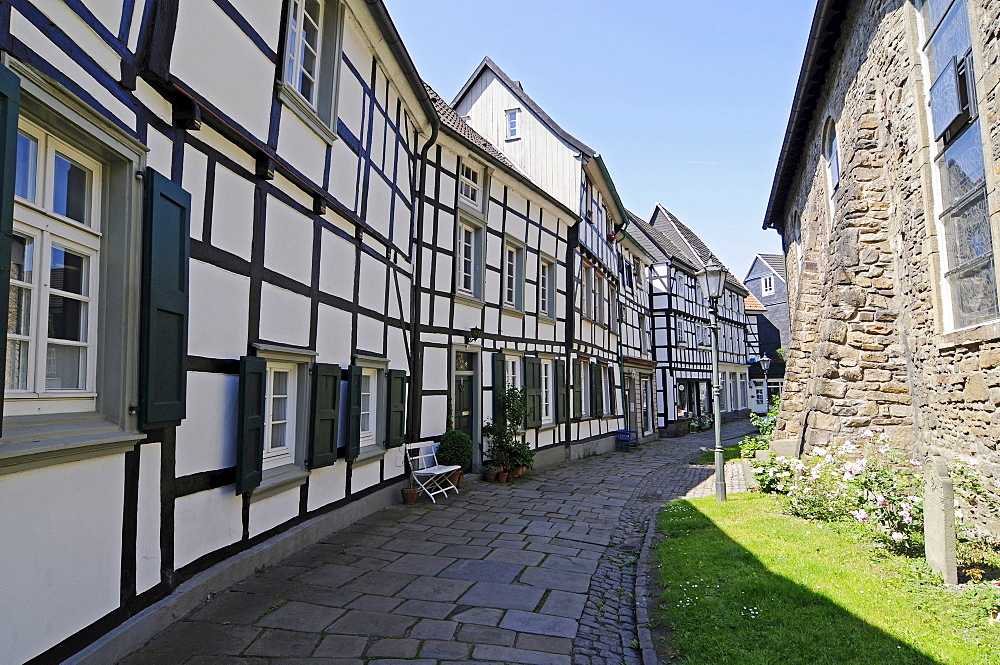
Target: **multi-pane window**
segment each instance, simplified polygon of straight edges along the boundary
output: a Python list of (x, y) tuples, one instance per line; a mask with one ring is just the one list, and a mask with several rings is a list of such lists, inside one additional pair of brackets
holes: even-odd
[(267, 368), (264, 433), (264, 445), (263, 460), (265, 469), (292, 463), (295, 455), (294, 447), (296, 434), (297, 382), (297, 365), (293, 363), (268, 361)]
[(922, 9), (929, 40), (925, 51), (930, 71), (930, 101), (933, 130), (940, 152), (935, 160), (941, 185), (940, 224), (946, 241), (942, 258), (952, 306), (953, 327), (958, 328), (977, 324), (996, 318), (999, 313), (996, 276), (987, 198), (983, 144), (974, 86), (975, 77), (969, 17), (965, 0), (925, 0)]
[(581, 408), (582, 416), (585, 418), (590, 415), (591, 392), (590, 381), (590, 365), (589, 361), (583, 361), (580, 363), (581, 371), (581, 395), (582, 393)]
[(460, 170), (459, 191), (461, 198), (466, 202), (477, 208), (481, 208), (482, 192), (482, 172), (471, 165), (463, 163)]
[(7, 360), (5, 371), (5, 388), (10, 396), (27, 397), (66, 391), (93, 392), (96, 362), (97, 284), (101, 221), (101, 164), (35, 126), (22, 121), (16, 148), (14, 227), (11, 250)]
[(775, 292), (774, 280), (774, 276), (766, 276), (762, 278), (762, 295), (769, 295)]
[(638, 316), (640, 343), (640, 348), (642, 353), (648, 352), (649, 348), (649, 344), (646, 315), (640, 314)]
[(594, 272), (592, 267), (584, 262), (582, 270), (583, 293), (582, 304), (582, 313), (585, 318), (593, 318), (594, 304)]
[(521, 137), (521, 132), (519, 123), (521, 111), (520, 109), (509, 109), (505, 112), (506, 126), (506, 138), (509, 140), (517, 139)]
[(598, 273), (595, 277), (594, 300), (595, 300), (594, 317), (597, 323), (603, 325), (605, 322), (605, 279)]
[(554, 264), (548, 261), (542, 261), (539, 276), (539, 306), (540, 314), (550, 317), (555, 317), (555, 275)]
[(363, 368), (361, 376), (361, 401), (360, 436), (362, 446), (376, 444), (376, 435), (378, 416), (379, 375), (378, 370), (371, 368)]
[(521, 388), (521, 371), (520, 371), (522, 359), (518, 356), (512, 356), (505, 359), (506, 365), (506, 378), (508, 386), (516, 388)]
[(482, 259), (482, 230), (465, 222), (458, 224), (458, 231), (456, 241), (456, 274), (458, 292), (466, 297), (482, 298), (482, 271), (481, 267)]
[(319, 75), (321, 40), (321, 30), (324, 8), (322, 0), (292, 0), (290, 9), (287, 39), (288, 49), (286, 55), (286, 81), (291, 85), (311, 104), (316, 105), (316, 93)]
[(553, 383), (552, 360), (542, 360), (540, 365), (541, 371), (541, 419), (543, 424), (552, 423), (554, 419), (553, 415), (554, 411), (553, 402)]
[(518, 310), (522, 309), (524, 252), (519, 246), (506, 245), (504, 251), (504, 267), (503, 298), (504, 304)]

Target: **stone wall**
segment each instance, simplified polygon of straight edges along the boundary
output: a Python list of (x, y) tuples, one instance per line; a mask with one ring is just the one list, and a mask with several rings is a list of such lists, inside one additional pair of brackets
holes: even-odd
[[(1000, 411), (1000, 323), (956, 332), (944, 332), (937, 230), (934, 213), (931, 161), (936, 152), (926, 129), (925, 73), (920, 52), (916, 9), (906, 0), (853, 1), (813, 120), (801, 165), (786, 210), (801, 214), (801, 245), (790, 226), (784, 232), (792, 340), (788, 350), (783, 410), (775, 439), (798, 439), (806, 447), (855, 437), (866, 428), (882, 429), (919, 455), (931, 450), (977, 463), (987, 485), (1000, 497)], [(983, 125), (989, 189), (995, 249), (1000, 250), (1000, 202), (995, 188), (1000, 160), (1000, 110), (997, 99), (1000, 0), (969, 0)], [(843, 175), (831, 200), (822, 149), (826, 118), (836, 119)], [(980, 523), (1000, 535), (1000, 521), (981, 513)]]

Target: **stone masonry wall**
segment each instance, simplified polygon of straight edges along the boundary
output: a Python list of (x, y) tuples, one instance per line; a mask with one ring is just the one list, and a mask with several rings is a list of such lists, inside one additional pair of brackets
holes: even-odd
[[(783, 409), (775, 439), (799, 439), (808, 447), (855, 437), (866, 428), (882, 429), (919, 455), (931, 450), (976, 464), (987, 486), (1000, 498), (1000, 411), (1000, 322), (956, 332), (943, 332), (939, 247), (932, 194), (931, 159), (937, 151), (927, 135), (925, 72), (920, 53), (916, 10), (907, 0), (869, 0), (852, 3), (831, 67), (823, 99), (818, 103), (798, 178), (787, 205), (789, 225), (793, 210), (801, 214), (801, 246), (790, 226), (784, 232), (792, 337), (788, 352)], [(980, 98), (995, 249), (1000, 251), (1000, 203), (995, 184), (1000, 171), (1000, 86), (1000, 0), (969, 0)], [(831, 200), (821, 148), (827, 117), (836, 119), (842, 169), (840, 185)], [(997, 515), (976, 514), (979, 524), (1000, 535)]]

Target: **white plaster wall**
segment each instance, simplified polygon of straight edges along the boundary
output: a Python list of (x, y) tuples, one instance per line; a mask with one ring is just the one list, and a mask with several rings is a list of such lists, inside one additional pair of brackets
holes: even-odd
[(346, 496), (346, 477), (347, 465), (345, 460), (338, 460), (334, 465), (310, 471), (307, 510), (312, 511), (316, 509), (342, 499)]
[(389, 479), (400, 476), (405, 472), (405, 450), (403, 446), (397, 448), (391, 448), (386, 451), (384, 458), (384, 478)]
[[(238, 275), (197, 260), (190, 260), (190, 281), (191, 287), (189, 329), (189, 354), (213, 358), (238, 358), (246, 353), (248, 334), (248, 306), (250, 282), (249, 278)], [(219, 321), (225, 322), (224, 328), (220, 328)]]
[[(63, 31), (106, 72), (116, 77), (120, 76), (120, 58), (97, 33), (92, 30), (66, 3), (58, 0), (41, 0), (34, 3), (39, 9)], [(110, 31), (117, 36), (122, 10), (122, 0), (104, 0), (98, 3), (93, 0), (88, 0), (85, 4), (101, 22), (108, 26)]]
[(142, 444), (140, 451), (139, 486), (137, 510), (136, 586), (137, 593), (142, 593), (160, 582), (160, 485), (161, 443)]
[(175, 567), (180, 568), (204, 555), (240, 540), (242, 536), (242, 500), (235, 492), (232, 485), (179, 498), (175, 502)]
[[(250, 260), (253, 231), (254, 199), (254, 184), (219, 165), (216, 172), (212, 226), (212, 245), (245, 259)], [(226, 152), (232, 152), (231, 148)]]
[(265, 532), (298, 515), (298, 511), (300, 492), (300, 488), (296, 487), (272, 497), (255, 502), (250, 506), (249, 537), (254, 537), (259, 534)]
[(359, 315), (357, 321), (357, 331), (358, 347), (363, 350), (378, 353), (384, 353), (384, 324), (378, 321), (363, 315)]
[(172, 142), (165, 136), (154, 129), (149, 128), (147, 138), (147, 147), (151, 150), (147, 154), (147, 159), (146, 164), (165, 176), (169, 177), (171, 172), (172, 156)]
[(354, 278), (356, 259), (356, 248), (354, 244), (328, 231), (324, 231), (322, 235), (321, 261), (320, 268), (320, 289), (325, 292), (333, 294), (350, 301), (354, 300)]
[(335, 199), (351, 210), (356, 211), (357, 207), (358, 174), (360, 163), (358, 156), (342, 141), (338, 141), (333, 145), (331, 155), (331, 168), (329, 190)]
[(231, 3), (272, 49), (276, 50), (280, 29), (280, 19), (282, 3), (276, 0), (267, 1), (257, 0), (230, 0)]
[(422, 366), (424, 389), (435, 391), (448, 389), (448, 350), (440, 348), (425, 348)]
[[(479, 327), (481, 323), (482, 311), (480, 308), (467, 305), (456, 301), (454, 309), (454, 329), (461, 331), (466, 331), (474, 327)], [(442, 324), (447, 326), (447, 319), (443, 319)], [(447, 300), (442, 298), (443, 299), (446, 304)]]
[(180, 0), (174, 46), (171, 59), (171, 72), (198, 92), (258, 138), (267, 138), (274, 71), (274, 66), (215, 3), (207, 3), (202, 0)]
[(352, 475), (351, 486), (352, 494), (359, 492), (369, 487), (376, 485), (380, 482), (380, 465), (376, 459), (368, 463), (355, 466), (352, 470)]
[[(117, 36), (124, 4), (123, 0), (82, 0), (82, 2), (107, 29)], [(47, 16), (53, 17), (48, 11), (49, 5), (60, 4), (66, 5), (56, 0), (49, 0), (36, 3), (45, 12)]]
[(123, 454), (104, 457), (0, 476), (0, 533), (0, 599), (3, 619), (0, 623), (0, 660), (6, 663), (22, 663), (97, 620), (119, 606), (124, 473)]
[(194, 372), (188, 372), (188, 400), (187, 417), (176, 431), (176, 476), (183, 476), (206, 471), (228, 468), (235, 465), (239, 377), (235, 376)]
[[(410, 250), (410, 243), (413, 231), (411, 224), (411, 209), (400, 196), (395, 196), (394, 202), (393, 221), (393, 233), (390, 239), (396, 247), (403, 252), (408, 254)], [(398, 183), (397, 183), (401, 187), (406, 186)]]
[(423, 405), (422, 416), (420, 426), (420, 436), (422, 437), (440, 434), (446, 429), (446, 424), (448, 401), (446, 396), (442, 395), (437, 395), (433, 396), (425, 396), (423, 400)]
[(267, 203), (264, 266), (306, 285), (311, 285), (312, 260), (313, 221), (300, 214), (284, 203), (269, 197)]
[(520, 317), (512, 316), (504, 314), (502, 317), (501, 328), (501, 334), (505, 336), (514, 337), (519, 337), (521, 333), (521, 328), (522, 320)]
[(387, 355), (391, 361), (391, 365), (395, 368), (402, 369), (406, 369), (406, 346), (404, 340), (404, 334), (402, 329), (388, 326), (387, 349)]
[(390, 238), (390, 211), (392, 195), (392, 191), (387, 183), (377, 174), (372, 173), (369, 182), (369, 187), (365, 220), (370, 226), (386, 238)]
[(309, 341), (311, 314), (311, 304), (309, 298), (264, 282), (261, 292), (260, 338), (271, 341), (300, 346), (307, 346)]
[(320, 303), (318, 314), (317, 341), (317, 350), (320, 362), (335, 363), (345, 365), (350, 363), (352, 350), (351, 341), (352, 317), (350, 313)]
[(362, 253), (361, 258), (359, 301), (360, 305), (377, 312), (384, 312), (386, 289), (386, 265), (366, 253)]
[(198, 241), (202, 239), (206, 193), (207, 156), (189, 145), (184, 147), (184, 164), (182, 184), (183, 188), (191, 194), (190, 229), (190, 236)]
[(281, 120), (278, 147), (279, 154), (295, 168), (316, 183), (322, 183), (325, 166), (326, 151), (328, 143), (323, 139), (311, 128), (299, 119), (298, 115), (284, 105), (281, 112)]

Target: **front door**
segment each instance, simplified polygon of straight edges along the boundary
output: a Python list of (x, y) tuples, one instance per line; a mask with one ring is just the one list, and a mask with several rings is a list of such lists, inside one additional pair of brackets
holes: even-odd
[(466, 351), (455, 351), (455, 359), (453, 381), (454, 392), (452, 408), (455, 428), (468, 434), (473, 442), (474, 449), (473, 456), (473, 472), (479, 472), (482, 458), (478, 414), (478, 353)]
[(455, 379), (455, 428), (469, 435), (470, 439), (475, 439), (473, 411), (474, 379), (473, 375), (457, 375)]
[(628, 412), (627, 416), (628, 418), (627, 429), (631, 429), (638, 430), (639, 428), (636, 416), (635, 393), (634, 379), (630, 375), (626, 380), (625, 396)]

